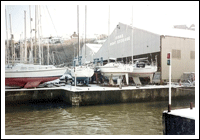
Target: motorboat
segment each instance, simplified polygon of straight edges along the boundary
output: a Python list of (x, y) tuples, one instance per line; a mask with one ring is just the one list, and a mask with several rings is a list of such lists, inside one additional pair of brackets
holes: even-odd
[(54, 80), (59, 78), (66, 72), (66, 68), (56, 68), (55, 66), (51, 65), (43, 65), (25, 64), (17, 63), (12, 66), (5, 68), (5, 86), (16, 87), (28, 88), (32, 88), (36, 87), (42, 83)]

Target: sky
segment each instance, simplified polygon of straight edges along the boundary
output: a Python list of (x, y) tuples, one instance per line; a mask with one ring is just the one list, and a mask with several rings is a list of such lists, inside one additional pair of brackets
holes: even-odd
[[(31, 8), (31, 16), (33, 20), (31, 25), (33, 30), (35, 27), (35, 5), (40, 5), (41, 13), (41, 23), (42, 31), (41, 35), (44, 37), (53, 36), (60, 36), (71, 35), (75, 32), (77, 32), (77, 5), (79, 5), (79, 34), (85, 36), (85, 5), (87, 5), (87, 20), (86, 35), (91, 37), (97, 34), (108, 34), (108, 32), (112, 33), (112, 32), (116, 27), (119, 22), (130, 25), (132, 22), (134, 27), (147, 30), (152, 29), (158, 30), (160, 28), (166, 28), (173, 27), (173, 25), (185, 25), (189, 26), (196, 23), (198, 15), (197, 14), (199, 7), (198, 2), (184, 2), (186, 1), (180, 2), (164, 2), (157, 2), (141, 1), (143, 2), (119, 1), (110, 2), (108, 1), (91, 1), (93, 2), (72, 1), (60, 2), (62, 1), (54, 2), (51, 1), (47, 2), (27, 2), (29, 1), (21, 2), (3, 2), (1, 10), (2, 12), (2, 21), (5, 21), (4, 32), (6, 38), (6, 31), (5, 8), (7, 15), (7, 23), (8, 37), (10, 37), (10, 26), (9, 13), (11, 16), (12, 33), (14, 34), (14, 39), (16, 40), (20, 39), (20, 33), (22, 38), (24, 38), (24, 11), (26, 11), (26, 35), (28, 39), (30, 36), (30, 12), (29, 5)], [(110, 8), (110, 18), (109, 19), (109, 14), (109, 6)], [(33, 32), (32, 36), (35, 36), (35, 33)], [(110, 27), (108, 22), (110, 20)]]

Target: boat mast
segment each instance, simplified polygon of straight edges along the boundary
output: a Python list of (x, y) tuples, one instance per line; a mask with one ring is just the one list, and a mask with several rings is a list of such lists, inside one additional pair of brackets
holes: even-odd
[(24, 11), (24, 39), (25, 43), (24, 41), (25, 47), (25, 54), (24, 52), (25, 58), (24, 56), (25, 60), (24, 58), (25, 63), (27, 63), (27, 45), (26, 41), (27, 43), (26, 38), (26, 11)]
[(37, 42), (37, 5), (35, 5), (35, 47), (34, 51), (35, 59), (35, 64), (37, 62), (36, 58), (36, 54)]
[(86, 27), (87, 21), (87, 5), (85, 5), (85, 63), (86, 61), (86, 29), (87, 25)]
[(33, 48), (32, 35), (32, 31), (31, 20), (32, 22), (31, 13), (31, 5), (29, 5), (30, 21), (30, 39), (31, 51), (29, 55), (31, 55), (31, 60), (29, 60), (32, 64), (33, 62)]
[(39, 52), (39, 63), (41, 66), (41, 53), (40, 40), (40, 27), (39, 29), (40, 25), (40, 19), (39, 14), (40, 16), (39, 5), (37, 9), (38, 10), (37, 15), (38, 13), (37, 17), (38, 15), (37, 21), (38, 19), (38, 27), (37, 25), (38, 33), (38, 38)]
[(109, 11), (108, 24), (108, 64), (110, 62), (109, 57), (109, 48), (110, 44), (109, 46), (110, 42), (110, 36), (109, 38), (110, 32), (110, 4), (109, 6)]
[(9, 46), (8, 35), (7, 22), (7, 15), (6, 10), (5, 8), (5, 12), (6, 24), (6, 36), (7, 40), (6, 45), (6, 63), (10, 64), (9, 63), (9, 57), (10, 55), (9, 50)]
[(9, 14), (10, 22), (10, 32), (11, 38), (10, 42), (11, 40), (10, 46), (11, 44), (12, 54), (12, 65), (14, 63), (15, 55), (15, 51), (13, 41), (12, 27), (12, 26), (11, 22), (12, 24), (11, 19), (11, 14)]
[(77, 27), (78, 41), (78, 64), (79, 62), (79, 49), (80, 45), (79, 36), (79, 5), (77, 5)]
[(40, 20), (40, 27), (41, 39), (40, 37), (41, 43), (41, 62), (43, 65), (43, 49), (42, 36), (42, 30), (41, 17), (42, 17), (41, 12), (41, 6), (39, 6)]
[(131, 32), (132, 30), (132, 35), (131, 48), (131, 56), (132, 60), (131, 58), (132, 64), (133, 66), (133, 5), (132, 7), (132, 25)]
[(49, 43), (48, 41), (47, 52), (47, 65), (49, 65)]
[(22, 41), (23, 43), (22, 38), (23, 31), (20, 35), (20, 63), (24, 62), (23, 61), (23, 46), (21, 45), (23, 45)]

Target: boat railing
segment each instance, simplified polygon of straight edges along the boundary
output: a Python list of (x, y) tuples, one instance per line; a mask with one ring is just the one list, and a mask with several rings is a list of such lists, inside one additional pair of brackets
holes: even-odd
[(30, 64), (37, 64), (35, 65), (39, 64), (38, 65), (41, 63), (37, 62), (38, 59), (36, 59), (36, 63), (33, 61), (35, 60), (34, 58), (32, 63), (31, 60), (32, 59), (27, 58), (27, 61), (23, 60), (20, 60), (20, 58), (15, 58), (15, 60), (12, 60), (6, 61), (5, 65), (6, 64), (12, 64), (13, 65), (17, 63)]

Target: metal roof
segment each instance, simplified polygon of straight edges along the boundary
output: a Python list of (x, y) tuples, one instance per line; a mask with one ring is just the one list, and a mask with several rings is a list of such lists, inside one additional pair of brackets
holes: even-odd
[(195, 31), (186, 29), (179, 29), (171, 27), (172, 28), (161, 28), (157, 27), (159, 28), (144, 29), (143, 30), (149, 31), (156, 34), (167, 36), (180, 37), (187, 38), (191, 38), (195, 39), (196, 33)]
[(100, 48), (101, 48), (102, 44), (86, 44), (86, 46), (92, 50), (92, 51), (96, 53), (96, 51), (97, 53)]

